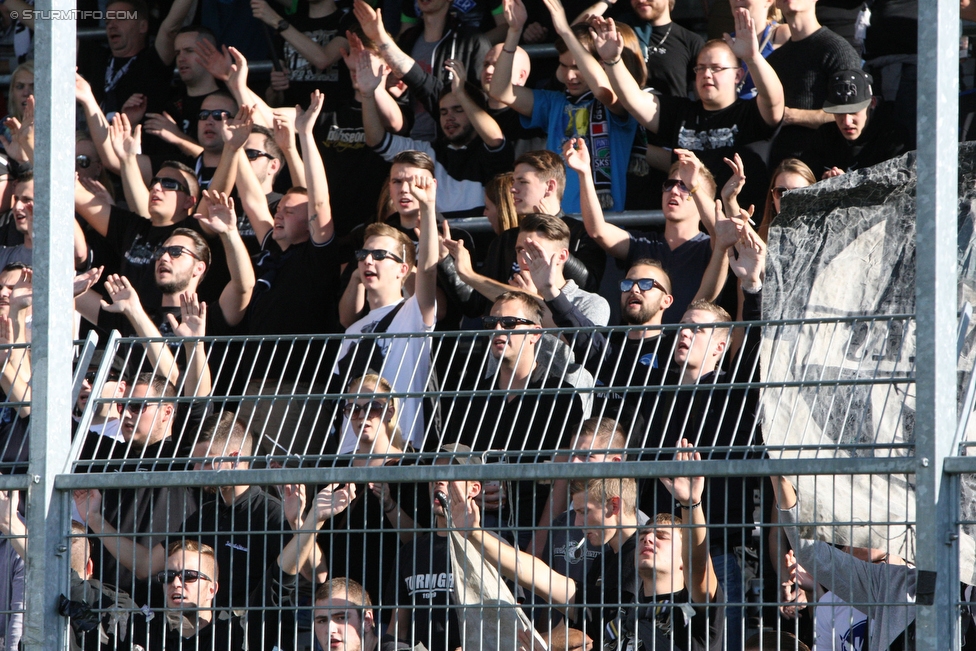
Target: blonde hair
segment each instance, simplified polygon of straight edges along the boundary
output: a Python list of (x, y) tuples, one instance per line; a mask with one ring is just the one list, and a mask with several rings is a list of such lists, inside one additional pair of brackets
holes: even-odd
[(514, 197), (512, 189), (514, 175), (511, 171), (497, 175), (484, 186), (486, 198), (497, 207), (499, 226), (502, 232), (519, 226), (519, 218), (514, 203)]
[(775, 206), (773, 200), (773, 191), (776, 186), (776, 180), (781, 174), (792, 173), (802, 177), (810, 185), (814, 185), (817, 181), (811, 169), (799, 159), (793, 158), (786, 158), (778, 165), (770, 176), (770, 184), (762, 220), (757, 232), (764, 242), (768, 239), (768, 231), (772, 220), (776, 217)]
[(21, 119), (23, 116), (21, 107), (12, 101), (13, 94), (18, 75), (21, 73), (29, 73), (33, 79), (35, 74), (34, 61), (30, 60), (21, 64), (15, 69), (11, 75), (8, 93), (8, 110), (11, 116)]
[(608, 478), (606, 479), (575, 480), (571, 486), (571, 494), (585, 492), (590, 501), (597, 504), (604, 504), (611, 499), (620, 498), (620, 514), (636, 515), (637, 505), (637, 490), (635, 478)]

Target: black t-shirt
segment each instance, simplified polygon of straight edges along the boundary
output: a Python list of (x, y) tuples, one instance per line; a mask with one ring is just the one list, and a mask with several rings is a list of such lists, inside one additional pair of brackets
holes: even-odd
[(455, 605), (452, 568), (448, 537), (429, 533), (404, 544), (400, 552), (397, 568), (395, 598), (397, 607), (409, 611), (412, 630), (400, 631), (397, 635), (413, 644), (422, 642), (429, 651), (453, 651), (463, 645), (461, 626), (457, 618), (457, 609), (446, 607)]
[(918, 54), (918, 0), (875, 0), (870, 4), (871, 12), (871, 20), (865, 36), (865, 52), (867, 60), (886, 55), (909, 54)]
[[(621, 618), (621, 613), (626, 611), (627, 606), (636, 602), (640, 584), (637, 568), (637, 536), (634, 532), (620, 547), (620, 551), (616, 552), (607, 544), (602, 553), (593, 563), (589, 571), (582, 591), (577, 590), (575, 599), (577, 604), (586, 604), (590, 607), (576, 609), (574, 628), (580, 629), (593, 639), (593, 649), (603, 649), (608, 625)], [(622, 535), (622, 530), (618, 530), (617, 536)]]
[(119, 58), (111, 56), (107, 49), (97, 51), (94, 55), (79, 58), (79, 71), (90, 84), (93, 92), (106, 116), (118, 111), (133, 94), (140, 93), (147, 96), (147, 112), (160, 112), (169, 96), (173, 75), (173, 66), (165, 64), (160, 58), (156, 48), (150, 45), (133, 57)]
[(132, 640), (134, 644), (139, 644), (149, 651), (202, 651), (206, 650), (237, 651), (244, 651), (249, 648), (246, 643), (244, 628), (240, 618), (225, 611), (214, 611), (212, 621), (195, 635), (187, 638), (182, 637), (179, 630), (171, 630), (167, 623), (167, 618), (165, 612), (157, 612), (144, 630), (134, 630)]
[(249, 601), (249, 596), (263, 582), (267, 568), (277, 563), (277, 558), (283, 546), (283, 531), (291, 537), (291, 529), (286, 527), (280, 500), (267, 493), (263, 488), (252, 486), (231, 505), (226, 504), (219, 494), (209, 494), (195, 513), (185, 520), (180, 528), (180, 533), (211, 546), (215, 551), (220, 574), (220, 588), (214, 602), (217, 608), (236, 610), (264, 605), (258, 597)]
[[(121, 265), (117, 271), (128, 279), (137, 292), (144, 308), (148, 310), (154, 309), (160, 305), (162, 294), (155, 282), (155, 263), (152, 257), (153, 253), (178, 228), (187, 228), (203, 234), (202, 229), (197, 220), (188, 218), (167, 226), (154, 226), (150, 220), (123, 209), (112, 206), (106, 236), (109, 245), (121, 258)], [(201, 299), (211, 301), (211, 294), (205, 289), (210, 287), (209, 276), (200, 287)], [(218, 297), (223, 285), (215, 292)]]
[(640, 19), (630, 8), (630, 3), (617, 2), (613, 8), (626, 6), (626, 10), (617, 12), (620, 17), (612, 16), (617, 20), (631, 26), (639, 39), (648, 74), (647, 85), (663, 96), (687, 97), (694, 86), (694, 74), (692, 69), (695, 65), (698, 54), (704, 44), (703, 39), (697, 34), (673, 22), (665, 25), (653, 26), (649, 23)]
[(732, 159), (736, 152), (740, 155), (749, 174), (739, 200), (740, 204), (762, 206), (768, 186), (765, 161), (766, 142), (773, 134), (774, 128), (766, 124), (761, 115), (756, 100), (737, 100), (726, 108), (713, 111), (706, 110), (701, 102), (677, 97), (662, 97), (659, 128), (657, 133), (659, 144), (672, 148), (680, 147), (694, 151), (714, 176), (717, 187), (721, 188), (731, 175), (731, 171), (722, 158)]
[(663, 324), (674, 324), (680, 322), (685, 310), (699, 289), (704, 272), (711, 257), (712, 251), (710, 238), (707, 234), (701, 233), (672, 250), (664, 237), (655, 232), (631, 233), (630, 247), (627, 262), (628, 269), (637, 259), (650, 258), (660, 262), (671, 278), (673, 302), (665, 311), (662, 318)]
[[(284, 106), (308, 106), (311, 93), (317, 88), (324, 93), (329, 108), (337, 108), (352, 100), (353, 95), (349, 73), (341, 58), (324, 70), (319, 70), (311, 63), (287, 41), (283, 39), (282, 48), (282, 56), (290, 72), (289, 87), (284, 93)], [(355, 19), (350, 12), (339, 9), (324, 17), (315, 18), (309, 17), (309, 2), (303, 1), (298, 3), (297, 12), (286, 17), (289, 23), (318, 45), (323, 48), (336, 37), (345, 35), (345, 31), (355, 26)]]
[(661, 385), (673, 347), (673, 334), (632, 339), (627, 337), (625, 332), (614, 332), (609, 339), (609, 348), (603, 357), (587, 364), (587, 368), (594, 374), (597, 387), (632, 387), (632, 390), (620, 389), (595, 392), (592, 414), (617, 419), (626, 433), (643, 430), (639, 416), (645, 403), (654, 403), (658, 398), (658, 392), (653, 388)]
[[(692, 603), (687, 588), (664, 595), (646, 596), (640, 590), (635, 622), (633, 614), (623, 623), (626, 642), (622, 649), (629, 651), (650, 651), (654, 649), (674, 649), (680, 651), (720, 651), (723, 647), (725, 623), (725, 607), (719, 603), (708, 605)], [(713, 602), (725, 601), (720, 586)], [(689, 605), (693, 610), (692, 616), (686, 610)]]

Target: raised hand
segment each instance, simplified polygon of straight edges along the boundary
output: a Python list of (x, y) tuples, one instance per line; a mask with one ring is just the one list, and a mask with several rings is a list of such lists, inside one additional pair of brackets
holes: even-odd
[(270, 74), (270, 86), (273, 91), (282, 92), (290, 88), (290, 71), (285, 61), (281, 60), (281, 70), (273, 69)]
[(174, 118), (164, 111), (163, 113), (147, 113), (144, 123), (146, 133), (158, 137), (163, 140), (172, 144), (185, 138), (185, 136), (177, 124)]
[(728, 34), (723, 34), (723, 38), (738, 58), (744, 61), (751, 60), (760, 55), (760, 50), (754, 23), (748, 10), (742, 6), (733, 11), (736, 37), (732, 37)]
[(509, 27), (510, 31), (516, 31), (520, 32), (524, 29), (527, 18), (527, 12), (522, 0), (503, 0), (503, 11), (505, 19)]
[(519, 253), (519, 262), (528, 270), (534, 285), (546, 300), (552, 300), (554, 291), (560, 289), (556, 285), (559, 280), (559, 275), (556, 255), (549, 255), (534, 239), (527, 239), (523, 249)]
[(235, 231), (237, 227), (237, 220), (234, 208), (234, 199), (225, 193), (209, 190), (204, 190), (201, 202), (206, 200), (210, 206), (209, 214), (205, 216), (197, 212), (192, 216), (216, 233), (221, 234)]
[(101, 514), (101, 509), (102, 497), (100, 491), (96, 489), (81, 489), (73, 491), (73, 498), (80, 514), (85, 518), (86, 523), (94, 517), (99, 517)]
[(380, 483), (369, 483), (369, 487), (373, 495), (378, 498), (383, 506), (384, 513), (391, 511), (397, 506), (396, 501), (392, 498), (392, 494), (388, 483), (382, 482)]
[(76, 71), (75, 82), (75, 91), (76, 101), (86, 106), (89, 106), (93, 104), (97, 105), (93, 92), (89, 83)]
[(445, 515), (449, 516), (456, 528), (469, 530), (480, 526), (480, 510), (475, 499), (467, 496), (464, 491), (465, 482), (450, 482), (448, 490), (450, 513)]
[(737, 213), (739, 208), (737, 198), (744, 186), (746, 179), (744, 165), (738, 153), (735, 153), (733, 159), (723, 158), (723, 160), (732, 170), (732, 175), (723, 187), (721, 191), (721, 196), (727, 207), (730, 213)]
[(281, 18), (270, 6), (265, 0), (251, 0), (250, 5), (254, 18), (260, 20), (269, 26), (276, 27)]
[(101, 182), (96, 179), (79, 177), (75, 179), (102, 204), (109, 205), (116, 205), (115, 199), (111, 195), (105, 186)]
[(437, 186), (436, 179), (427, 175), (415, 175), (410, 185), (410, 191), (412, 196), (420, 203), (421, 207), (433, 211), (435, 206), (436, 190)]
[(313, 128), (320, 112), (323, 106), (325, 97), (317, 88), (311, 95), (309, 107), (307, 111), (303, 110), (300, 106), (295, 106), (295, 128), (298, 133), (308, 135), (312, 134)]
[[(727, 217), (720, 201), (716, 201), (716, 209), (715, 238), (714, 247), (723, 251), (727, 251), (739, 241), (743, 234), (743, 222), (737, 215), (734, 217)], [(730, 257), (734, 257), (739, 254), (730, 252)]]
[(692, 151), (685, 149), (675, 149), (674, 152), (678, 159), (678, 172), (679, 178), (686, 187), (691, 190), (699, 186), (701, 177), (700, 172), (703, 167), (703, 163), (698, 158)]
[(570, 30), (570, 25), (564, 9), (560, 0), (542, 0), (549, 11), (552, 18), (553, 25), (556, 33), (562, 35), (567, 34)]
[(32, 305), (32, 290), (33, 270), (30, 268), (26, 268), (21, 271), (20, 277), (14, 287), (13, 293), (10, 298), (10, 312), (11, 316)]
[(548, 35), (548, 28), (542, 25), (538, 22), (532, 22), (525, 26), (522, 36), (522, 39), (525, 44), (533, 44), (543, 42)]
[(590, 156), (584, 139), (580, 138), (573, 138), (564, 143), (562, 153), (568, 167), (577, 172), (583, 174), (591, 174), (591, 165)]
[(369, 51), (365, 50), (356, 57), (356, 80), (360, 92), (364, 97), (368, 97), (375, 93), (378, 88), (385, 84), (387, 74), (384, 74), (384, 70), (388, 70), (382, 60)]
[(612, 18), (595, 17), (591, 20), (590, 24), (593, 29), (594, 41), (594, 45), (601, 60), (604, 61), (616, 61), (621, 57), (624, 47), (623, 37), (615, 25)]
[[(705, 484), (705, 477), (681, 477), (679, 478), (661, 478), (661, 481), (679, 504), (683, 507), (695, 506), (701, 502)], [(692, 451), (693, 447), (687, 439), (682, 439), (678, 447), (683, 449), (674, 455), (677, 461), (701, 460), (700, 452)]]
[(313, 506), (316, 522), (323, 522), (343, 512), (356, 498), (356, 484), (345, 484), (340, 488), (340, 484), (330, 484), (317, 494)]
[[(758, 234), (745, 222), (742, 227), (742, 235), (734, 248), (729, 250), (729, 262), (733, 272), (743, 283), (743, 287), (754, 287), (761, 284), (761, 278), (765, 268), (766, 254), (766, 246)], [(748, 214), (741, 210), (740, 217), (743, 221), (748, 218)]]
[(216, 46), (210, 42), (204, 39), (199, 39), (196, 44), (196, 58), (199, 64), (207, 70), (215, 78), (225, 82), (230, 78), (233, 61), (225, 45), (222, 50), (218, 50)]
[(304, 484), (287, 484), (282, 486), (282, 506), (286, 519), (292, 527), (293, 531), (301, 528), (306, 505), (306, 492)]
[(225, 50), (229, 55), (232, 61), (229, 70), (227, 81), (228, 86), (241, 91), (247, 87), (248, 72), (249, 72), (247, 60), (242, 53), (235, 48), (225, 46)]
[(243, 147), (250, 136), (253, 125), (253, 115), (256, 109), (254, 106), (242, 105), (234, 118), (229, 118), (220, 122), (220, 127), (222, 132), (225, 145), (231, 145), (236, 151)]
[(454, 259), (456, 268), (459, 274), (462, 278), (473, 276), (473, 269), (470, 254), (465, 247), (463, 241), (459, 240), (443, 239), (442, 243)]
[(122, 160), (137, 156), (141, 151), (141, 142), (142, 126), (138, 125), (132, 130), (127, 116), (121, 112), (117, 112), (109, 127), (110, 140), (117, 157)]
[(448, 59), (445, 63), (445, 69), (451, 73), (451, 83), (452, 93), (459, 95), (464, 93), (464, 86), (467, 76), (467, 72), (465, 66), (461, 61), (454, 59)]
[(104, 268), (100, 266), (87, 271), (75, 276), (73, 286), (73, 296), (77, 297), (85, 292), (95, 284), (101, 275)]
[(379, 44), (383, 36), (387, 34), (384, 26), (380, 9), (375, 9), (363, 0), (356, 0), (353, 7), (353, 11), (356, 18), (362, 28), (365, 35), (375, 43)]
[(294, 116), (290, 112), (278, 111), (273, 111), (273, 123), (274, 139), (276, 143), (283, 152), (295, 149), (295, 133)]
[(821, 179), (824, 180), (845, 174), (845, 171), (835, 166), (823, 172)]
[(128, 98), (119, 111), (123, 113), (128, 117), (130, 123), (137, 124), (141, 122), (146, 113), (148, 105), (148, 100), (145, 94), (135, 93)]
[(207, 306), (205, 302), (199, 301), (197, 293), (187, 291), (180, 294), (181, 321), (178, 325), (175, 318), (171, 313), (166, 315), (171, 328), (176, 336), (185, 337), (202, 337), (206, 335)]
[(8, 155), (18, 161), (24, 162), (28, 160), (19, 142), (18, 134), (21, 128), (21, 122), (16, 118), (11, 116), (5, 119), (3, 123), (12, 136), (9, 139), (0, 133), (0, 143), (6, 151)]
[(100, 304), (102, 309), (109, 313), (131, 314), (142, 307), (137, 293), (126, 277), (113, 274), (107, 278), (104, 286), (112, 303), (101, 300)]

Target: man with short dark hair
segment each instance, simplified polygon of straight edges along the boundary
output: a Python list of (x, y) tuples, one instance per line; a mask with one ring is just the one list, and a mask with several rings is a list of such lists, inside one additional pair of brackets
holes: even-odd
[(802, 157), (814, 174), (821, 174), (824, 179), (847, 172), (872, 166), (895, 157), (914, 147), (904, 130), (898, 123), (891, 102), (880, 103), (872, 90), (873, 78), (860, 69), (840, 71), (832, 76), (823, 108), (824, 112), (833, 117), (834, 124), (824, 124), (814, 133), (811, 144)]
[(400, 651), (411, 648), (407, 644), (401, 643), (385, 635), (380, 635), (377, 631), (379, 624), (369, 595), (359, 583), (347, 578), (332, 578), (318, 589), (315, 595), (315, 610), (313, 611), (315, 638), (321, 648), (345, 651)]

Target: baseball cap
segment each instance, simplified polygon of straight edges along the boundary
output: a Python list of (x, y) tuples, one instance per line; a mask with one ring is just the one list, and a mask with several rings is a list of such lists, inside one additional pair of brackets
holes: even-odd
[(856, 68), (835, 73), (828, 84), (827, 96), (822, 109), (827, 113), (836, 114), (856, 113), (869, 106), (872, 99), (872, 76), (863, 71)]

